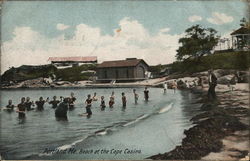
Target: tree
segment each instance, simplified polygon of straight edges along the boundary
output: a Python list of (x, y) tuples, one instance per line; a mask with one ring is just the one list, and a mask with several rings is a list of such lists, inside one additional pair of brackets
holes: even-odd
[(249, 20), (247, 20), (244, 16), (240, 21), (240, 25), (241, 27), (250, 28), (250, 24)]
[(199, 25), (195, 25), (191, 27), (187, 29), (186, 29), (185, 33), (186, 33), (185, 37), (179, 39), (179, 42), (181, 45), (177, 51), (177, 56), (176, 54), (177, 60), (182, 60), (190, 58), (193, 58), (197, 60), (198, 61), (200, 61), (200, 58), (206, 54), (212, 53), (211, 52), (211, 50), (217, 45), (219, 38), (216, 34), (218, 32), (214, 29), (210, 28), (203, 28), (203, 27)]

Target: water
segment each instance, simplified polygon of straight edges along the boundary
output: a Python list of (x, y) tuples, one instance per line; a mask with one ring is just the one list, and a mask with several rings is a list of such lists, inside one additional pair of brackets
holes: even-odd
[[(40, 96), (52, 98), (54, 95), (67, 97), (73, 91), (77, 99), (75, 110), (68, 112), (68, 121), (56, 121), (54, 115), (54, 111), (49, 104), (45, 104), (45, 108), (44, 112), (32, 111), (27, 112), (25, 121), (20, 121), (17, 117), (17, 112), (8, 113), (2, 110), (0, 113), (1, 121), (1, 130), (0, 147), (1, 155), (6, 159), (143, 159), (156, 154), (166, 152), (172, 150), (176, 145), (180, 145), (181, 141), (184, 136), (183, 131), (191, 127), (190, 118), (198, 112), (198, 105), (193, 102), (197, 100), (197, 96), (193, 95), (187, 91), (176, 91), (168, 90), (166, 94), (163, 94), (163, 90), (158, 88), (150, 88), (150, 98), (149, 102), (143, 101), (143, 88), (136, 88), (139, 95), (139, 100), (137, 105), (135, 105), (131, 88), (101, 88), (97, 89), (64, 89), (22, 90), (1, 90), (1, 108), (7, 104), (8, 99), (12, 99), (15, 105), (19, 103), (20, 98), (29, 96), (33, 100), (37, 100)], [(90, 118), (77, 116), (86, 111), (83, 103), (86, 99), (87, 94), (93, 94), (95, 91), (99, 97), (99, 101), (93, 103), (92, 108), (93, 115)], [(115, 104), (113, 110), (108, 107), (102, 112), (100, 107), (100, 96), (103, 95), (107, 106), (108, 102), (108, 98), (113, 90), (115, 93)], [(122, 108), (121, 97), (121, 92), (125, 92), (128, 100), (126, 109)], [(46, 153), (47, 149), (60, 151), (60, 153)], [(73, 147), (76, 151), (74, 154), (69, 154), (68, 150)], [(80, 152), (90, 152), (90, 154), (80, 154)], [(132, 151), (135, 153), (125, 154), (124, 152)], [(61, 154), (66, 151), (66, 154)]]

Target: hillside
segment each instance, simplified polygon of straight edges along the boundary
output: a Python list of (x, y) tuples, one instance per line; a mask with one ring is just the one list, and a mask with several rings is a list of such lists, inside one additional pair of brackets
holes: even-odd
[(90, 64), (86, 64), (88, 65), (83, 65), (75, 67), (62, 69), (57, 69), (55, 66), (51, 65), (46, 65), (34, 66), (24, 65), (17, 68), (12, 68), (6, 71), (1, 77), (1, 82), (3, 83), (11, 81), (15, 82), (19, 82), (27, 80), (39, 78), (41, 77), (46, 78), (50, 77), (56, 80), (61, 80), (73, 82), (74, 81), (84, 80), (88, 80), (93, 74), (92, 72), (84, 72), (82, 71), (95, 70), (96, 66), (97, 65)]
[(205, 56), (201, 58), (199, 62), (193, 59), (188, 59), (183, 61), (177, 62), (173, 62), (175, 63), (168, 65), (172, 68), (172, 72), (183, 73), (191, 73), (205, 71), (212, 68), (215, 69), (228, 69), (243, 70), (247, 70), (250, 66), (250, 52), (242, 51), (238, 51), (240, 52), (233, 52), (217, 53)]

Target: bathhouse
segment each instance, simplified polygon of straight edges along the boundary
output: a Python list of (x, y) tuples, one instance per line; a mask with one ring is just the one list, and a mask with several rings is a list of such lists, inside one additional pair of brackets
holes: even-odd
[(97, 81), (102, 82), (116, 81), (117, 82), (134, 81), (147, 79), (147, 74), (149, 67), (149, 66), (143, 59), (129, 58), (125, 59), (127, 60), (106, 61), (103, 62), (97, 66)]

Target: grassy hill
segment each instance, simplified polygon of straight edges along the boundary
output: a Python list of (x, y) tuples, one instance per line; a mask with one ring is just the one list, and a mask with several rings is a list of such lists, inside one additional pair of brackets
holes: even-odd
[(71, 81), (71, 82), (75, 81), (86, 80), (90, 79), (88, 78), (93, 75), (93, 73), (87, 72), (82, 73), (84, 72), (83, 71), (91, 70), (95, 70), (96, 66), (97, 65), (91, 64), (86, 64), (88, 65), (83, 65), (70, 68), (61, 69), (57, 69), (55, 66), (51, 65), (46, 65), (34, 66), (24, 65), (17, 68), (12, 68), (6, 71), (1, 77), (1, 81), (3, 82), (14, 81), (19, 82), (21, 81), (33, 79), (41, 77), (49, 77), (53, 75), (55, 76), (57, 80)]
[(238, 51), (240, 52), (233, 52), (217, 53), (205, 56), (201, 58), (200, 62), (195, 61), (197, 60), (192, 59), (188, 59), (184, 61), (175, 62), (169, 65), (171, 66), (173, 72), (184, 73), (191, 73), (204, 71), (212, 68), (215, 69), (230, 69), (243, 70), (247, 70), (250, 66), (250, 52), (242, 51)]
[(83, 65), (70, 68), (63, 69), (59, 69), (55, 71), (56, 78), (58, 79), (72, 82), (77, 81), (84, 80), (88, 80), (92, 75), (93, 77), (93, 73), (89, 72), (84, 72), (83, 74), (83, 71), (94, 70), (96, 70), (96, 65), (94, 64), (85, 64), (87, 65)]

